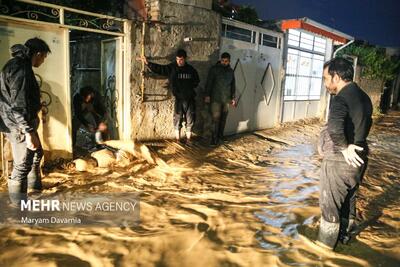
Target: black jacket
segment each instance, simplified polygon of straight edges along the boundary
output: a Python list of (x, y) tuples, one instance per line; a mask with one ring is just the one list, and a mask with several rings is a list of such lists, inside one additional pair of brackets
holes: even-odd
[(197, 87), (200, 81), (196, 69), (187, 63), (183, 66), (179, 67), (175, 61), (167, 65), (162, 65), (154, 63), (149, 62), (148, 66), (151, 71), (160, 75), (168, 77), (169, 82), (172, 88), (172, 92), (175, 97), (180, 100), (189, 100), (194, 98), (196, 94), (194, 89)]
[(3, 68), (0, 74), (0, 103), (1, 131), (8, 132), (12, 129), (19, 129), (24, 133), (35, 131), (38, 116), (37, 115), (41, 108), (40, 97), (40, 90), (33, 71), (30, 57), (28, 56), (29, 50), (25, 45), (14, 45), (11, 49), (13, 58), (8, 61)]
[(354, 144), (363, 147), (366, 153), (368, 148), (366, 139), (369, 133), (372, 123), (372, 113), (373, 109), (371, 101), (368, 95), (355, 83), (350, 83), (343, 88), (334, 98), (333, 96), (330, 107), (327, 127), (327, 131), (331, 140), (332, 140), (334, 148), (337, 152), (345, 148), (350, 144)]
[(207, 80), (206, 89), (206, 96), (211, 97), (211, 102), (222, 103), (228, 103), (235, 98), (236, 85), (235, 84), (235, 75), (233, 69), (229, 66), (224, 66), (218, 62), (216, 65), (212, 66), (209, 72)]
[(106, 109), (102, 103), (103, 102), (101, 96), (96, 92), (95, 91), (95, 95), (91, 102), (85, 104), (84, 101), (83, 97), (78, 93), (75, 94), (73, 98), (73, 105), (74, 115), (84, 126), (88, 127), (90, 123), (90, 122), (86, 120), (85, 116), (87, 112), (91, 111), (87, 110), (86, 106), (91, 105), (93, 106), (93, 109), (92, 113), (95, 119), (97, 124), (105, 120)]

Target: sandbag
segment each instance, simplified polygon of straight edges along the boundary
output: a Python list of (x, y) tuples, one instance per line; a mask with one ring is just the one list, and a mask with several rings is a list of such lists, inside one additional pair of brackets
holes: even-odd
[(116, 159), (114, 155), (110, 150), (106, 149), (101, 149), (103, 150), (96, 151), (92, 153), (91, 152), (91, 157), (92, 157), (97, 160), (98, 167), (102, 168), (106, 168), (109, 167), (116, 162)]
[(96, 167), (97, 163), (93, 160), (91, 159), (87, 160), (83, 159), (77, 159), (73, 161), (75, 165), (75, 169), (80, 172), (84, 172), (92, 170)]
[(136, 156), (135, 145), (134, 141), (130, 140), (108, 140), (103, 143), (106, 144), (108, 146), (121, 150), (123, 150), (135, 156)]

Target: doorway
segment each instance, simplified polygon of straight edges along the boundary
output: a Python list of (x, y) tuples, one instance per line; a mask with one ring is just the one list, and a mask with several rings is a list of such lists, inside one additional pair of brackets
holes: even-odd
[[(121, 100), (122, 78), (122, 50), (121, 52), (122, 37), (114, 37), (109, 35), (75, 30), (69, 31), (69, 47), (71, 100), (72, 121), (77, 120), (77, 113), (74, 107), (74, 99), (83, 87), (91, 87), (95, 91), (94, 106), (94, 111), (107, 125), (107, 133), (105, 138), (110, 139), (119, 139), (122, 135), (120, 124), (122, 116), (122, 104)], [(95, 143), (95, 137), (93, 132), (87, 131), (83, 125), (79, 125), (78, 129), (75, 127), (71, 130), (76, 131), (76, 140), (73, 149), (74, 155), (77, 150), (89, 150)]]

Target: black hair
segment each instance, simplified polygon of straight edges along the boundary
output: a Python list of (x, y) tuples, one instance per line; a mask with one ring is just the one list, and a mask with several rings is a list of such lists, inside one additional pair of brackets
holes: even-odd
[(187, 54), (185, 50), (183, 49), (178, 49), (176, 55), (176, 57), (180, 57), (181, 59), (181, 57), (186, 58), (187, 56)]
[(79, 92), (79, 94), (83, 97), (85, 97), (89, 95), (90, 94), (94, 93), (94, 91), (93, 87), (89, 86), (84, 86), (86, 87), (82, 87)]
[(352, 64), (347, 60), (343, 58), (333, 58), (324, 64), (323, 69), (328, 68), (328, 73), (333, 77), (336, 73), (343, 81), (348, 82), (353, 81), (354, 73), (354, 69)]
[(41, 39), (36, 37), (30, 39), (25, 42), (25, 46), (29, 48), (29, 57), (31, 57), (32, 58), (34, 54), (41, 52), (44, 53), (51, 53), (51, 51), (47, 43)]
[(221, 54), (221, 59), (229, 59), (230, 60), (231, 59), (231, 55), (229, 53), (225, 52)]

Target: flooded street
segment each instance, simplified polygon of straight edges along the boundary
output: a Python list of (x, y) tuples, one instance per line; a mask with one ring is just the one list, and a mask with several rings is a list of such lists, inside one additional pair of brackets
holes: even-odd
[[(73, 169), (55, 170), (45, 176), (44, 181), (47, 193), (61, 192), (92, 193), (117, 192), (138, 192), (140, 196), (140, 224), (136, 227), (128, 228), (72, 227), (66, 228), (22, 227), (16, 228), (6, 227), (0, 228), (0, 266), (191, 266), (400, 266), (400, 260), (400, 170), (400, 112), (392, 112), (375, 124), (369, 138), (371, 152), (367, 173), (359, 192), (358, 209), (360, 234), (346, 246), (339, 244), (336, 252), (328, 252), (314, 245), (312, 241), (316, 238), (320, 213), (318, 205), (318, 188), (320, 159), (316, 151), (316, 140), (321, 126), (319, 122), (300, 123), (231, 138), (218, 148), (211, 148), (197, 143), (187, 146), (169, 142), (149, 145), (152, 152), (161, 159), (156, 166), (138, 158), (127, 166), (108, 169), (96, 168), (82, 174)], [(1, 191), (6, 191), (6, 183), (1, 181)]]

